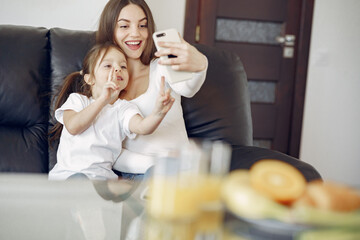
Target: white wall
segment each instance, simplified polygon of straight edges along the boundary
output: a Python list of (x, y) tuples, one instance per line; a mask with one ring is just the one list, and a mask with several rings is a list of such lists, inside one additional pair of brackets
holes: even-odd
[[(101, 12), (108, 0), (49, 0), (0, 0), (0, 24), (12, 24), (33, 26), (46, 27), (59, 27), (78, 30), (96, 30)], [(174, 28), (183, 33), (185, 10), (185, 0), (146, 0), (152, 11), (156, 24), (158, 30), (162, 30), (168, 28)]]
[[(304, 115), (304, 121), (300, 155), (301, 159), (314, 165), (326, 180), (334, 180), (354, 185), (360, 186), (360, 134), (360, 93), (360, 59), (360, 17), (359, 13), (360, 5), (360, 0), (315, 0), (315, 7), (307, 86)], [(61, 0), (0, 0), (0, 24), (17, 24), (50, 27), (60, 27), (72, 29), (95, 30), (97, 26), (99, 16), (107, 0)], [(185, 0), (146, 0), (152, 10), (159, 30), (171, 27), (175, 27), (179, 32), (183, 33), (185, 7)]]
[(146, 0), (146, 1), (151, 9), (156, 25), (157, 30), (162, 30), (170, 28), (174, 28), (183, 35), (184, 22), (185, 20), (185, 6), (186, 0)]
[(313, 22), (310, 55), (307, 84), (303, 127), (300, 156), (303, 160), (312, 164), (320, 171), (325, 179), (339, 181), (360, 187), (360, 67), (360, 0), (316, 0)]
[(49, 28), (52, 27), (59, 27), (78, 30), (93, 30), (97, 29), (98, 20), (102, 10), (107, 2), (107, 0), (28, 0), (0, 0), (0, 24), (12, 24), (45, 27)]

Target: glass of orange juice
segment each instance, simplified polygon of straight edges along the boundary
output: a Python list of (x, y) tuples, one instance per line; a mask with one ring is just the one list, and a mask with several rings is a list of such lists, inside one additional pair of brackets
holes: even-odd
[(157, 240), (174, 239), (195, 239), (195, 223), (200, 215), (199, 200), (199, 188), (200, 180), (199, 176), (200, 168), (200, 158), (198, 152), (193, 152), (190, 146), (180, 150), (173, 150), (157, 158), (156, 163), (154, 167), (152, 176), (149, 181), (149, 188), (148, 199), (146, 209), (148, 218), (146, 235), (148, 240), (157, 239)]
[(199, 208), (200, 212), (197, 224), (197, 239), (222, 239), (222, 226), (224, 214), (223, 204), (220, 197), (221, 186), (223, 178), (229, 171), (231, 156), (231, 146), (224, 142), (220, 141), (211, 142), (207, 140), (197, 144), (201, 150), (201, 155), (199, 181)]

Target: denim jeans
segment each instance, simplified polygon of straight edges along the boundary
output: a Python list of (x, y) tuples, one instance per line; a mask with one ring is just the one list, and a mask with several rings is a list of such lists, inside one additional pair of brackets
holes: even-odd
[(120, 172), (120, 173), (122, 177), (122, 178), (130, 180), (148, 180), (152, 174), (153, 170), (153, 167), (150, 167), (144, 174), (140, 174), (130, 173)]
[(143, 180), (144, 176), (144, 174), (138, 174), (130, 173), (126, 173), (122, 172), (121, 175), (122, 178), (128, 180), (135, 181), (140, 180), (138, 181)]

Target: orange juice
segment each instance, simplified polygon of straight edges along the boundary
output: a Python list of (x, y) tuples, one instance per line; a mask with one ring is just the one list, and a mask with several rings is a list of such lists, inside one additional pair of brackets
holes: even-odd
[(218, 204), (220, 200), (220, 193), (221, 189), (222, 177), (218, 176), (213, 176), (209, 175), (207, 176), (201, 176), (199, 182), (199, 190), (201, 191), (200, 195), (199, 193), (200, 199), (203, 204), (204, 205), (208, 205), (209, 208), (214, 207), (214, 204), (218, 206), (217, 202)]
[(155, 176), (150, 180), (149, 191), (149, 199), (147, 207), (147, 210), (150, 216), (159, 219), (195, 219), (199, 213), (198, 188), (197, 180), (191, 176)]
[(173, 221), (161, 220), (150, 217), (149, 216), (146, 222), (145, 239), (148, 240), (175, 240), (173, 239), (180, 240), (192, 240), (196, 239), (195, 229), (194, 225), (192, 221)]
[(221, 228), (223, 217), (223, 206), (220, 197), (221, 186), (222, 178), (219, 176), (213, 176), (210, 175), (201, 177), (199, 191), (199, 199), (200, 203), (199, 207), (200, 211), (200, 216), (197, 222), (198, 231), (206, 232), (210, 231), (214, 231)]

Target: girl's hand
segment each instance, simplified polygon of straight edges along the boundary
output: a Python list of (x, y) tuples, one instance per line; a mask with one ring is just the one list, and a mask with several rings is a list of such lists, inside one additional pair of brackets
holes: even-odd
[(179, 34), (182, 43), (170, 42), (158, 42), (158, 45), (163, 48), (155, 53), (156, 57), (171, 55), (177, 56), (177, 58), (171, 58), (164, 60), (159, 59), (159, 64), (167, 65), (171, 65), (174, 70), (188, 71), (193, 72), (197, 72), (205, 70), (207, 61), (205, 56), (201, 53), (193, 46), (186, 42)]
[(109, 73), (107, 81), (103, 87), (101, 94), (101, 96), (107, 103), (111, 103), (112, 102), (118, 98), (120, 92), (119, 88), (115, 83), (113, 80), (114, 78), (114, 74), (115, 70), (114, 67), (112, 67)]
[(144, 135), (153, 133), (160, 124), (168, 112), (171, 108), (175, 100), (175, 99), (171, 97), (170, 93), (170, 89), (165, 91), (165, 81), (164, 77), (161, 77), (161, 84), (160, 88), (159, 95), (156, 101), (155, 106), (151, 114), (150, 114), (144, 118), (137, 114), (130, 119), (129, 126), (130, 131), (135, 133)]
[(171, 108), (175, 100), (171, 95), (171, 89), (169, 89), (165, 90), (165, 79), (163, 75), (161, 78), (161, 83), (160, 88), (159, 95), (156, 102), (155, 107), (153, 111), (156, 114), (158, 114), (162, 116), (166, 114)]

